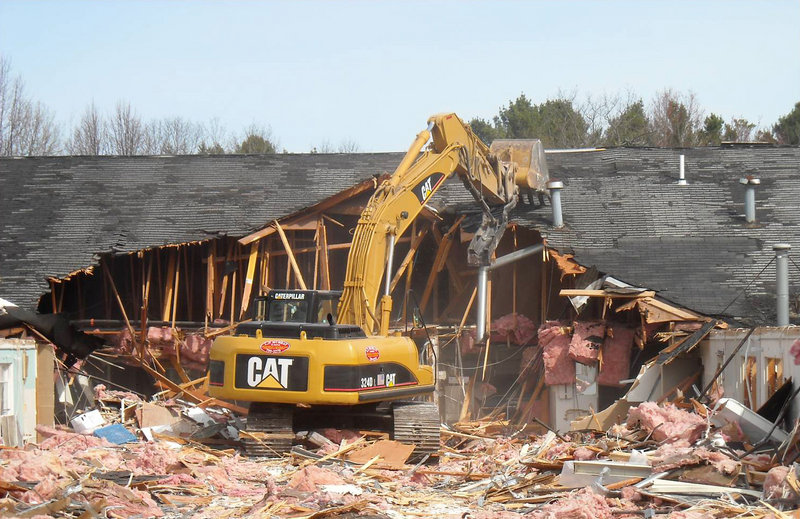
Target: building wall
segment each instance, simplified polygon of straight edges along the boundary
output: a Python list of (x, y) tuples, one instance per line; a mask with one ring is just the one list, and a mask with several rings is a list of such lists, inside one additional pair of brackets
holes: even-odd
[(0, 427), (5, 445), (19, 446), (28, 441), (35, 441), (35, 428), (37, 421), (36, 391), (37, 371), (37, 346), (35, 340), (25, 339), (0, 339), (0, 384), (3, 394), (0, 412)]
[[(800, 365), (796, 365), (790, 350), (794, 342), (800, 339), (800, 327), (760, 327), (755, 330), (722, 373), (719, 378), (724, 389), (725, 396), (733, 398), (749, 406), (755, 410), (766, 402), (774, 391), (786, 380), (792, 378), (796, 386), (800, 381)], [(703, 379), (704, 386), (711, 380), (715, 372), (733, 352), (747, 333), (748, 329), (732, 329), (730, 330), (713, 330), (706, 340), (701, 343), (700, 348), (704, 368)], [(800, 398), (795, 398), (790, 411), (790, 419), (793, 420), (800, 416)]]

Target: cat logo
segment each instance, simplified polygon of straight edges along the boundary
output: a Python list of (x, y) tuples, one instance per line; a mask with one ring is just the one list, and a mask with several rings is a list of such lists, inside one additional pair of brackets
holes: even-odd
[(266, 389), (288, 389), (289, 375), (289, 368), (295, 360), (291, 358), (279, 358), (255, 356), (248, 359), (247, 364), (247, 383), (250, 387)]
[(421, 192), (423, 200), (427, 200), (430, 196), (433, 189), (431, 176), (424, 182), (424, 183), (421, 188)]
[(444, 173), (434, 173), (418, 184), (413, 189), (413, 191), (417, 197), (420, 203), (424, 204), (427, 200), (439, 186), (445, 178)]

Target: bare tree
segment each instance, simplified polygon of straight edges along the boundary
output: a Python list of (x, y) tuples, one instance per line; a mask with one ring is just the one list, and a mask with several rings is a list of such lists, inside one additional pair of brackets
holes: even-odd
[(652, 126), (654, 145), (671, 147), (684, 146), (692, 146), (697, 144), (703, 120), (704, 114), (698, 102), (694, 93), (682, 94), (671, 89), (667, 89), (657, 93), (652, 102), (649, 119)]
[(182, 155), (195, 153), (198, 148), (201, 136), (201, 130), (197, 124), (180, 117), (175, 117), (162, 120), (160, 124), (161, 128), (161, 154)]
[(38, 102), (35, 103), (26, 96), (24, 90), (24, 83), (19, 76), (12, 79), (10, 61), (0, 55), (0, 155), (8, 156), (23, 155), (46, 155), (53, 154), (59, 151), (60, 131), (53, 114), (46, 106)]
[(122, 101), (118, 101), (116, 105), (115, 111), (108, 124), (111, 152), (117, 155), (134, 155), (139, 154), (143, 151), (144, 139), (144, 128), (140, 118), (135, 113), (132, 109), (129, 102)]
[(358, 143), (353, 140), (348, 138), (341, 141), (338, 147), (338, 153), (357, 153), (360, 151), (360, 147)]
[(198, 146), (198, 153), (203, 154), (222, 154), (226, 152), (226, 148), (222, 143), (227, 140), (227, 133), (225, 129), (221, 124), (219, 118), (213, 117), (206, 125), (199, 125), (200, 138), (200, 142)]
[(108, 143), (107, 134), (104, 121), (93, 100), (92, 103), (87, 107), (78, 124), (74, 129), (71, 137), (66, 146), (68, 153), (75, 155), (82, 155), (93, 156), (106, 154), (108, 151)]

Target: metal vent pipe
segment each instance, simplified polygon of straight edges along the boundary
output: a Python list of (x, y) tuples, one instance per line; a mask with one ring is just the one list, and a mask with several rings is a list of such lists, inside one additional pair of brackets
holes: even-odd
[(477, 308), (476, 339), (479, 344), (485, 339), (486, 333), (488, 298), (488, 275), (490, 271), (503, 267), (533, 254), (540, 252), (544, 248), (544, 244), (537, 244), (505, 255), (495, 260), (491, 265), (479, 267), (478, 273), (477, 296)]
[(755, 192), (755, 187), (760, 184), (760, 179), (759, 179), (749, 175), (740, 179), (740, 183), (745, 186), (745, 196), (744, 200), (745, 218), (747, 223), (754, 223), (756, 219)]
[(776, 257), (776, 288), (777, 310), (777, 326), (789, 326), (789, 284), (788, 257), (791, 246), (788, 244), (782, 243), (773, 245)]
[(685, 155), (681, 154), (679, 157), (679, 176), (678, 185), (687, 185), (687, 182), (685, 178)]
[(564, 227), (560, 192), (564, 185), (562, 181), (552, 180), (547, 183), (547, 187), (550, 191), (551, 197), (551, 202), (553, 217), (553, 226), (556, 228)]

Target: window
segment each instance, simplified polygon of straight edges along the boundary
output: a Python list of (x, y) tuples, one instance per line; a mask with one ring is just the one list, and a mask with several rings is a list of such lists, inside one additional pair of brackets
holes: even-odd
[(757, 384), (758, 380), (757, 358), (753, 356), (749, 356), (743, 359), (742, 368), (742, 379), (744, 382), (744, 404), (753, 411), (757, 408)]
[(307, 309), (308, 303), (305, 301), (273, 300), (270, 302), (269, 317), (268, 321), (289, 322), (307, 322)]
[(765, 359), (766, 365), (766, 372), (765, 376), (767, 392), (766, 398), (771, 397), (784, 383), (782, 359), (766, 357)]
[(0, 415), (6, 415), (13, 414), (13, 383), (12, 378), (13, 374), (12, 365), (9, 363), (0, 364)]

